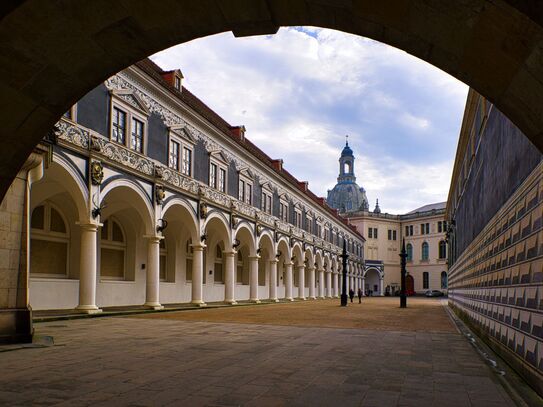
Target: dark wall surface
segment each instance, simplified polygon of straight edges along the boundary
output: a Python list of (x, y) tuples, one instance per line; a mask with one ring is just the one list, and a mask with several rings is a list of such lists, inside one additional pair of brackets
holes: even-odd
[(209, 177), (209, 155), (202, 141), (200, 139), (196, 144), (194, 148), (194, 178), (208, 185)]
[(151, 158), (158, 160), (167, 166), (168, 164), (168, 129), (161, 117), (154, 113), (152, 113), (148, 118), (148, 134), (147, 155)]
[(109, 93), (104, 84), (102, 84), (92, 90), (77, 102), (77, 122), (84, 126), (93, 130), (101, 134), (106, 137), (109, 137), (108, 126), (109, 115), (110, 97)]
[(494, 108), (490, 112), (485, 130), (482, 136), (481, 143), (476, 153), (472, 170), (466, 182), (465, 192), (460, 201), (455, 215), (457, 255), (461, 254), (486, 225), (541, 160), (543, 156), (539, 151), (498, 109)]

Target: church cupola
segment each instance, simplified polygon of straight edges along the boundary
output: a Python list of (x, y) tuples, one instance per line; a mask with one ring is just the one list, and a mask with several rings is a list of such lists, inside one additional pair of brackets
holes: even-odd
[(354, 160), (355, 160), (352, 149), (349, 146), (347, 139), (339, 160), (340, 168), (338, 179), (338, 183), (352, 183), (356, 182), (356, 178), (354, 174)]
[(378, 199), (376, 199), (376, 203), (374, 211), (374, 213), (379, 214), (381, 213), (381, 208), (380, 210)]

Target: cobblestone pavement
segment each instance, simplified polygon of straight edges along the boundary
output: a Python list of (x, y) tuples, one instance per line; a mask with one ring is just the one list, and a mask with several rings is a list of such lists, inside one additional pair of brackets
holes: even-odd
[[(0, 405), (118, 406), (197, 406), (202, 405), (225, 406), (237, 405), (256, 406), (441, 406), (509, 406), (513, 404), (490, 370), (462, 336), (452, 329), (447, 332), (294, 326), (247, 323), (190, 321), (156, 318), (111, 317), (36, 324), (38, 334), (55, 336), (55, 346), (20, 350), (0, 353)], [(270, 309), (276, 306), (249, 307), (254, 311)], [(395, 315), (399, 309), (390, 306), (389, 315)], [(298, 309), (303, 311), (304, 307), (292, 307), (292, 314)], [(321, 320), (329, 318), (327, 314), (321, 314)]]

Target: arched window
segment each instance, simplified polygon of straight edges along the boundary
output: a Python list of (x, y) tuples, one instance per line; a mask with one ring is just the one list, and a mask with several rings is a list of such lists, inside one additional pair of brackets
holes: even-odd
[(446, 257), (446, 244), (444, 240), (441, 240), (439, 243), (439, 259), (445, 259)]
[(217, 282), (222, 283), (224, 282), (223, 275), (223, 253), (222, 249), (220, 245), (216, 245), (216, 249), (214, 267), (214, 281)]
[(68, 276), (68, 262), (69, 232), (64, 219), (60, 212), (54, 207), (50, 203), (46, 202), (33, 210), (31, 217), (30, 265), (30, 271), (37, 276), (62, 278)]
[(442, 271), (441, 274), (441, 289), (447, 289), (448, 285), (448, 281), (447, 274), (445, 271)]
[(412, 244), (408, 243), (406, 247), (407, 256), (406, 260), (408, 261), (412, 261), (413, 259), (413, 248)]
[(166, 281), (167, 279), (167, 252), (165, 239), (161, 239), (159, 244), (160, 246), (159, 268), (160, 274), (160, 281)]
[(101, 231), (101, 250), (100, 273), (102, 278), (107, 279), (112, 279), (121, 280), (125, 278), (125, 270), (126, 244), (125, 235), (119, 223), (114, 219), (110, 218), (104, 222)]
[(428, 260), (429, 258), (429, 246), (427, 242), (424, 242), (422, 245), (422, 260)]
[(429, 287), (429, 273), (427, 272), (423, 272), (423, 289), (428, 289)]
[[(187, 241), (185, 249), (186, 259), (185, 280), (187, 282), (192, 281), (192, 274), (193, 254), (192, 241), (191, 239), (187, 239)], [(204, 274), (205, 276), (205, 271)]]

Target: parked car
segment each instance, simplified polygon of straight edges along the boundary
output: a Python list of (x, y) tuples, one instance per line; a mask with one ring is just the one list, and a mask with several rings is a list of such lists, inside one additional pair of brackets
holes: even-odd
[(444, 294), (442, 291), (438, 290), (429, 290), (425, 292), (425, 296), (428, 297), (437, 297), (444, 296)]

